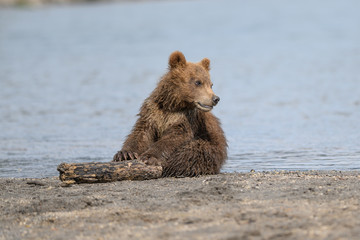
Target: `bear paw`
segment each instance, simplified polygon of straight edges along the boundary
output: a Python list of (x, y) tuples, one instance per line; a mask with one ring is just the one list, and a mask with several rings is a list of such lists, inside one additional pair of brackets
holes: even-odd
[(137, 153), (130, 151), (119, 151), (114, 155), (113, 160), (113, 162), (117, 162), (121, 161), (132, 160), (137, 159), (139, 157)]
[(158, 166), (162, 166), (161, 161), (154, 157), (142, 156), (140, 156), (139, 161), (140, 161), (146, 164), (147, 165)]

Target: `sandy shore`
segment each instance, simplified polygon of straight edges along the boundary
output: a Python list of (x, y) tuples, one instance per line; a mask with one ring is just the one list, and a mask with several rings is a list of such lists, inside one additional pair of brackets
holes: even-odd
[(360, 235), (360, 172), (318, 171), (296, 172), (236, 173), (194, 178), (171, 178), (143, 181), (128, 181), (98, 184), (84, 184), (62, 187), (58, 178), (32, 179), (0, 179), (0, 208), (1, 212), (0, 223), (0, 239), (229, 239), (357, 239)]

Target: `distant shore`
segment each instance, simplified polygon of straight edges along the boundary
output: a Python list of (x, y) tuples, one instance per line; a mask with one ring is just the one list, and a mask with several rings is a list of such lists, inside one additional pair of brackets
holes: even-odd
[(86, 3), (115, 2), (145, 2), (148, 0), (0, 0), (0, 7), (29, 6), (40, 6), (53, 4), (57, 5), (74, 4)]
[(360, 234), (360, 171), (332, 171), (282, 172), (273, 171), (271, 172), (227, 173), (211, 176), (204, 176), (196, 178), (167, 178), (144, 181), (128, 181), (98, 184), (84, 184), (62, 187), (58, 177), (39, 179), (0, 178), (0, 239), (180, 239), (357, 239)]
[(88, 2), (93, 2), (95, 1), (83, 0), (0, 0), (0, 7), (14, 7), (25, 6), (40, 6), (50, 4), (61, 4), (80, 3), (90, 1)]

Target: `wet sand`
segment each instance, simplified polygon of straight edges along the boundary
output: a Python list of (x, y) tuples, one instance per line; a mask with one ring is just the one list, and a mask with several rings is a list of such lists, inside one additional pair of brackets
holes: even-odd
[(274, 172), (224, 173), (219, 175), (194, 178), (168, 178), (144, 181), (127, 181), (98, 184), (81, 184), (63, 188), (58, 178), (31, 179), (0, 178), (0, 208), (1, 212), (0, 223), (1, 232), (0, 239), (230, 239), (357, 239), (360, 235), (360, 171), (338, 171)]

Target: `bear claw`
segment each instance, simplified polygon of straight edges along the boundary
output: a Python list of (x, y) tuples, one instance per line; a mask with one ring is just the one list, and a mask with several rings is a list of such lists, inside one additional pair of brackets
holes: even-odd
[(138, 158), (138, 154), (134, 152), (128, 151), (119, 151), (114, 155), (113, 160), (114, 162), (130, 160), (134, 160)]

